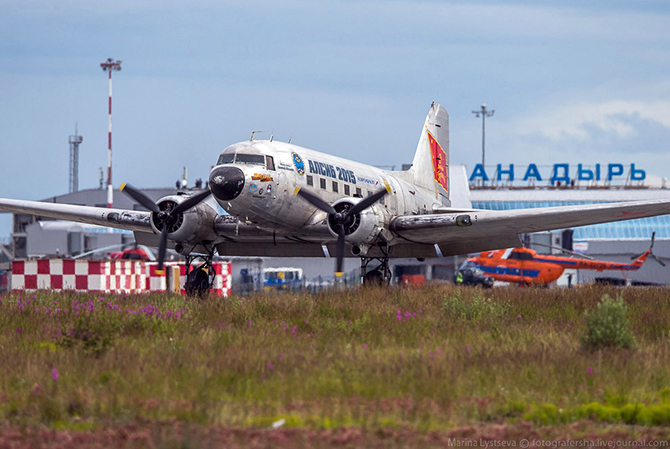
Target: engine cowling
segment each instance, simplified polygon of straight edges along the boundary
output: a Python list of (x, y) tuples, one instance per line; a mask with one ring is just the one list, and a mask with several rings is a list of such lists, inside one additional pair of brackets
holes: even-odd
[[(379, 238), (381, 233), (384, 231), (387, 219), (378, 205), (373, 205), (354, 216), (348, 216), (344, 224), (345, 232), (345, 240), (352, 248), (353, 255), (365, 255), (367, 251)], [(343, 212), (349, 209), (362, 200), (362, 198), (342, 198), (331, 205), (338, 212)], [(338, 236), (337, 223), (332, 216), (328, 216), (328, 228), (330, 232), (334, 237)]]
[[(167, 224), (169, 228), (168, 238), (173, 241), (184, 243), (198, 243), (204, 240), (214, 240), (216, 236), (213, 228), (215, 219), (217, 215), (216, 211), (206, 203), (202, 202), (183, 213), (171, 219)], [(188, 198), (188, 196), (182, 195), (170, 195), (160, 199), (156, 204), (161, 211), (165, 211), (173, 208)], [(155, 213), (152, 213), (151, 220), (151, 225), (155, 233), (159, 234), (162, 230), (162, 224), (158, 221)]]

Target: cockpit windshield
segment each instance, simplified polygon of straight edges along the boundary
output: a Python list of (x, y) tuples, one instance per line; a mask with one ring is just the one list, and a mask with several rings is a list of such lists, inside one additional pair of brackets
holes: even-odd
[(235, 154), (233, 153), (224, 153), (219, 156), (218, 162), (217, 160), (217, 165), (232, 163), (234, 162)]
[(474, 261), (466, 260), (460, 267), (461, 270), (468, 269), (472, 269), (477, 268), (477, 264)]
[(257, 165), (265, 165), (266, 163), (265, 156), (261, 154), (249, 154), (228, 152), (224, 152), (218, 157), (217, 165), (232, 163), (246, 164)]
[(235, 163), (239, 163), (257, 165), (265, 165), (265, 156), (261, 154), (246, 154), (236, 153)]

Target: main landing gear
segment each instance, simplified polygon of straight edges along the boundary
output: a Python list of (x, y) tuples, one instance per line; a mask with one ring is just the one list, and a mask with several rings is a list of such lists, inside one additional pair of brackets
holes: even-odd
[[(389, 261), (388, 252), (380, 245), (383, 256), (379, 257), (361, 257), (361, 274), (363, 285), (374, 286), (388, 285), (391, 280), (391, 271), (389, 267)], [(376, 261), (379, 263), (375, 268), (367, 269), (372, 261)]]
[[(200, 255), (190, 255), (186, 256), (186, 279), (184, 287), (187, 295), (192, 297), (197, 296), (202, 298), (208, 295), (211, 288), (212, 288), (215, 274), (212, 265), (213, 251), (204, 256)], [(195, 259), (204, 259), (204, 261), (198, 265), (194, 264)]]

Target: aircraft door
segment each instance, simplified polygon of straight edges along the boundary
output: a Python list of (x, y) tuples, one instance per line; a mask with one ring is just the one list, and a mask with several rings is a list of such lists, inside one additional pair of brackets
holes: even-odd
[(407, 213), (404, 207), (404, 192), (403, 187), (399, 181), (394, 177), (390, 177), (389, 182), (392, 190), (390, 195), (387, 195), (387, 199), (385, 200), (389, 206), (390, 211), (398, 215), (403, 215)]
[(300, 175), (294, 170), (289, 170), (281, 167), (295, 167), (291, 154), (278, 154), (279, 167), (276, 178), (275, 200), (273, 202), (273, 215), (279, 219), (282, 223), (289, 224), (293, 224), (300, 221), (296, 210), (295, 205), (303, 205), (292, 200), (294, 190), (297, 185), (304, 185), (304, 175)]

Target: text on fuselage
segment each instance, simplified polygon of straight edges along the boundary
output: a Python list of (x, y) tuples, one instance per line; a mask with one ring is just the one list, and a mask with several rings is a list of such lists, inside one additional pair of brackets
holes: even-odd
[(309, 172), (311, 173), (329, 177), (353, 184), (356, 184), (356, 177), (353, 171), (317, 161), (308, 160), (309, 168)]

